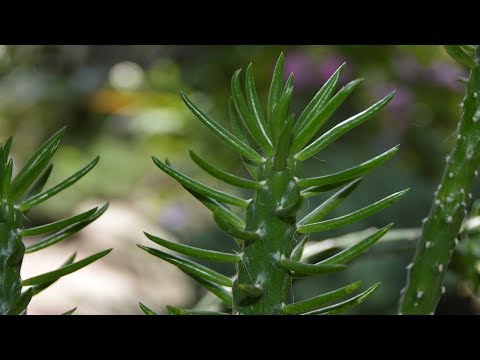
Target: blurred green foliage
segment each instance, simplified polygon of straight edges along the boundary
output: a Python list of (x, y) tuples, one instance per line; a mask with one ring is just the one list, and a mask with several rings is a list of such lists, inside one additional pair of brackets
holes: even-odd
[[(395, 88), (398, 92), (390, 105), (373, 121), (368, 122), (307, 163), (306, 175), (318, 175), (351, 166), (400, 143), (401, 149), (397, 156), (365, 180), (351, 197), (330, 215), (334, 217), (359, 208), (400, 188), (412, 187), (409, 195), (398, 204), (348, 229), (352, 231), (393, 221), (396, 227), (418, 227), (429, 210), (433, 192), (439, 181), (445, 157), (452, 145), (463, 89), (457, 78), (466, 75), (438, 46), (117, 46), (0, 46), (0, 138), (15, 134), (13, 153), (16, 161), (21, 163), (50, 134), (66, 123), (68, 127), (62, 151), (56, 155), (54, 171), (50, 183), (55, 183), (99, 153), (102, 159), (90, 176), (65, 193), (61, 200), (49, 201), (31, 213), (31, 222), (50, 220), (88, 195), (108, 201), (118, 199), (151, 207), (152, 219), (187, 243), (226, 250), (234, 243), (216, 229), (208, 214), (174, 181), (158, 173), (149, 156), (168, 157), (184, 170), (200, 180), (216, 185), (188, 159), (187, 152), (190, 147), (230, 172), (246, 175), (236, 155), (224, 146), (187, 111), (179, 96), (180, 89), (192, 97), (199, 106), (221, 122), (227, 120), (231, 73), (253, 61), (259, 97), (265, 101), (274, 62), (281, 50), (285, 53), (286, 78), (293, 71), (295, 78), (293, 109), (302, 109), (341, 62), (347, 61), (341, 84), (360, 76), (366, 80), (329, 122), (330, 126), (365, 108)], [(362, 276), (367, 284), (383, 281), (378, 294), (357, 310), (364, 313), (395, 313), (401, 287), (405, 284), (405, 268), (412, 255), (411, 251), (365, 256), (347, 271), (328, 278), (306, 280), (298, 283), (296, 292), (305, 299)], [(475, 311), (456, 289), (460, 281), (454, 279), (448, 282), (448, 294), (440, 304), (439, 313), (467, 313)], [(191, 229), (196, 229), (196, 239), (187, 238)], [(310, 199), (310, 205), (314, 207), (321, 199)], [(324, 236), (335, 236), (345, 232), (332, 232)], [(478, 195), (478, 184), (473, 195)]]

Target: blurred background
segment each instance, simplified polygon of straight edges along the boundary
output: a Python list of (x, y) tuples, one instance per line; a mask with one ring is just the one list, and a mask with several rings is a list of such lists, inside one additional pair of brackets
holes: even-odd
[[(148, 244), (141, 231), (185, 243), (227, 251), (235, 248), (234, 241), (215, 227), (210, 212), (153, 164), (149, 156), (166, 157), (185, 172), (211, 185), (219, 184), (198, 169), (189, 158), (188, 150), (193, 149), (227, 171), (247, 176), (239, 158), (218, 140), (186, 109), (179, 96), (180, 90), (189, 94), (201, 108), (222, 123), (227, 121), (230, 78), (234, 71), (253, 62), (257, 87), (261, 99), (266, 99), (273, 67), (281, 50), (285, 53), (285, 78), (293, 71), (295, 87), (292, 109), (297, 115), (339, 65), (347, 61), (341, 84), (362, 76), (365, 80), (329, 121), (325, 129), (364, 109), (394, 89), (397, 93), (389, 106), (373, 119), (342, 138), (305, 165), (305, 175), (318, 176), (358, 164), (397, 144), (402, 144), (398, 155), (367, 177), (349, 199), (332, 213), (332, 217), (360, 208), (393, 192), (409, 187), (411, 191), (401, 202), (353, 226), (312, 237), (319, 240), (393, 222), (396, 228), (416, 228), (428, 213), (433, 194), (441, 176), (444, 160), (453, 143), (463, 89), (457, 79), (467, 74), (450, 59), (441, 46), (81, 46), (4, 46), (0, 47), (0, 142), (14, 133), (13, 154), (15, 164), (23, 164), (41, 143), (64, 124), (69, 128), (53, 160), (54, 168), (49, 184), (54, 184), (81, 168), (99, 153), (101, 160), (94, 170), (64, 193), (51, 199), (29, 213), (29, 223), (33, 226), (59, 219), (110, 201), (110, 209), (98, 220), (67, 241), (25, 257), (23, 273), (24, 278), (57, 268), (75, 250), (80, 258), (109, 247), (115, 248), (110, 255), (98, 262), (62, 279), (33, 299), (29, 307), (29, 314), (58, 314), (78, 306), (77, 314), (140, 314), (137, 304), (141, 301), (156, 311), (163, 312), (166, 303), (181, 307), (194, 305), (205, 294), (203, 290), (176, 268), (136, 248), (135, 243)], [(405, 244), (369, 252), (353, 263), (349, 270), (335, 275), (299, 281), (295, 286), (295, 299), (300, 300), (362, 278), (364, 288), (379, 281), (383, 283), (376, 295), (352, 313), (369, 314), (392, 314), (396, 311), (401, 287), (405, 286), (406, 268), (413, 254), (413, 245)], [(446, 278), (447, 291), (438, 309), (440, 314), (469, 314), (479, 312), (478, 304), (462, 277), (452, 271)], [(216, 266), (217, 270), (229, 275), (233, 273), (229, 266)], [(319, 203), (320, 198), (309, 198), (308, 209)], [(479, 194), (475, 184), (474, 198)]]

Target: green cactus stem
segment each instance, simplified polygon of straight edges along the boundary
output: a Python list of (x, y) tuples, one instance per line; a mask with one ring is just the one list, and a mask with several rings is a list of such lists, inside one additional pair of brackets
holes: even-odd
[[(388, 95), (362, 112), (343, 121), (315, 139), (316, 134), (348, 96), (361, 83), (361, 79), (350, 82), (335, 94), (344, 65), (340, 66), (314, 97), (298, 118), (289, 112), (293, 89), (293, 74), (283, 83), (283, 70), (284, 58), (282, 53), (276, 64), (270, 88), (266, 112), (261, 108), (254, 83), (252, 65), (247, 66), (245, 81), (245, 96), (241, 88), (240, 69), (232, 77), (232, 94), (229, 111), (231, 125), (229, 130), (198, 108), (185, 94), (181, 95), (186, 105), (206, 127), (241, 156), (253, 179), (246, 179), (219, 169), (191, 151), (192, 160), (210, 175), (227, 183), (248, 190), (252, 196), (245, 199), (214, 189), (179, 172), (169, 162), (153, 157), (155, 165), (177, 181), (208, 208), (212, 211), (214, 220), (223, 231), (234, 238), (239, 247), (237, 253), (227, 254), (174, 243), (146, 234), (156, 244), (189, 257), (234, 263), (236, 271), (233, 280), (185, 258), (142, 245), (138, 246), (151, 254), (171, 263), (200, 283), (222, 300), (225, 308), (232, 308), (231, 313), (249, 315), (266, 314), (329, 314), (347, 310), (361, 303), (374, 293), (378, 284), (345, 301), (330, 304), (353, 293), (360, 288), (360, 281), (297, 303), (288, 303), (294, 279), (340, 271), (346, 268), (346, 263), (367, 249), (389, 231), (391, 224), (337, 254), (317, 264), (309, 264), (301, 261), (303, 248), (310, 234), (348, 225), (373, 214), (396, 202), (404, 195), (405, 191), (394, 194), (350, 214), (334, 219), (322, 220), (358, 186), (362, 177), (392, 157), (399, 147), (394, 148), (359, 165), (338, 173), (312, 178), (303, 178), (301, 169), (304, 161), (332, 144), (335, 140), (373, 116), (391, 101), (393, 93)], [(301, 220), (297, 218), (304, 199), (343, 187)], [(171, 306), (167, 309), (168, 314), (186, 315), (214, 314), (207, 311), (179, 309)], [(240, 217), (230, 210), (229, 205), (244, 209), (245, 215)], [(156, 314), (140, 302), (141, 311), (148, 315)]]
[(407, 285), (400, 304), (400, 314), (433, 314), (442, 295), (443, 280), (456, 244), (456, 239), (465, 216), (467, 212), (467, 208), (472, 196), (470, 192), (480, 164), (480, 47), (476, 47), (476, 60), (472, 54), (468, 55), (460, 46), (447, 46), (447, 52), (460, 64), (470, 67), (470, 76), (466, 85), (466, 94), (461, 103), (461, 118), (457, 129), (455, 145), (447, 160), (442, 179), (435, 194), (434, 200), (429, 215), (424, 221), (422, 233), (413, 261), (408, 267)]

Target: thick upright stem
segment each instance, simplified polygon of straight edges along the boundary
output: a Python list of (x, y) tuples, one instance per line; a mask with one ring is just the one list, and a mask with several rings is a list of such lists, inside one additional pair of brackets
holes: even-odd
[(20, 296), (22, 288), (20, 273), (22, 263), (25, 250), (25, 247), (22, 242), (18, 230), (21, 226), (23, 218), (22, 214), (14, 206), (2, 201), (0, 211), (0, 315), (7, 315), (17, 301)]
[(467, 86), (467, 93), (461, 104), (462, 114), (458, 129), (457, 138), (453, 151), (447, 158), (447, 163), (429, 215), (424, 224), (422, 233), (413, 262), (409, 267), (407, 286), (400, 307), (400, 312), (404, 314), (430, 314), (434, 312), (441, 297), (443, 279), (455, 246), (455, 241), (466, 213), (467, 204), (471, 198), (470, 190), (480, 164), (480, 64), (477, 64), (472, 70)]
[[(262, 189), (257, 191), (253, 200), (247, 208), (246, 231), (257, 231), (260, 235), (259, 239), (244, 245), (242, 261), (238, 264), (238, 276), (233, 286), (234, 314), (281, 314), (281, 308), (291, 292), (291, 278), (286, 269), (281, 266), (280, 261), (282, 257), (289, 257), (296, 243), (295, 237), (296, 231), (296, 211), (301, 204), (300, 190), (294, 179), (294, 166), (288, 166), (282, 171), (274, 171), (271, 157), (261, 167), (259, 173), (259, 179), (264, 184)], [(258, 294), (249, 294), (244, 290), (245, 285), (254, 287), (258, 289)]]

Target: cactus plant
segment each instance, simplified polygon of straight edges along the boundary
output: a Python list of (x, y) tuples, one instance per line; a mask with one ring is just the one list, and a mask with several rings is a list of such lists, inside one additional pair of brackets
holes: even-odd
[[(231, 85), (232, 95), (229, 106), (230, 131), (201, 110), (184, 93), (180, 94), (186, 105), (201, 122), (227, 145), (240, 154), (252, 179), (246, 179), (219, 169), (193, 152), (189, 155), (197, 165), (211, 175), (229, 184), (252, 191), (252, 197), (247, 200), (215, 189), (179, 172), (168, 160), (164, 162), (153, 156), (155, 165), (178, 182), (213, 213), (214, 220), (220, 229), (235, 239), (239, 247), (238, 253), (223, 253), (175, 243), (146, 233), (148, 239), (169, 250), (195, 258), (235, 264), (236, 273), (233, 279), (178, 255), (142, 245), (137, 245), (143, 250), (176, 266), (220, 298), (227, 307), (232, 307), (232, 314), (332, 314), (345, 311), (363, 302), (376, 291), (378, 283), (345, 301), (330, 304), (355, 292), (361, 286), (359, 281), (304, 301), (288, 303), (292, 288), (292, 279), (331, 273), (344, 270), (347, 262), (366, 250), (387, 233), (393, 224), (389, 224), (350, 247), (315, 264), (301, 262), (303, 248), (310, 234), (338, 228), (367, 217), (398, 201), (408, 189), (393, 194), (349, 214), (328, 220), (322, 220), (352, 192), (357, 188), (363, 176), (392, 157), (399, 150), (397, 146), (361, 164), (337, 173), (309, 178), (302, 178), (302, 163), (324, 149), (350, 130), (360, 125), (384, 108), (393, 97), (391, 93), (365, 110), (336, 125), (314, 140), (316, 134), (348, 96), (360, 83), (362, 79), (351, 81), (334, 94), (345, 64), (339, 67), (317, 93), (298, 118), (289, 112), (293, 91), (293, 73), (283, 84), (284, 58), (282, 53), (276, 63), (268, 96), (267, 112), (263, 113), (254, 83), (252, 64), (246, 68), (245, 95), (241, 90), (240, 69), (233, 74)], [(303, 200), (339, 187), (343, 187), (302, 219), (297, 219)], [(169, 314), (216, 314), (211, 311), (190, 310), (167, 306)], [(244, 218), (230, 211), (229, 205), (246, 210)], [(148, 315), (156, 313), (140, 302), (141, 309)]]
[[(13, 162), (9, 155), (12, 142), (12, 136), (0, 145), (0, 286), (0, 314), (25, 314), (32, 297), (44, 290), (62, 277), (72, 273), (90, 264), (108, 254), (111, 249), (100, 252), (78, 261), (74, 262), (76, 254), (71, 255), (60, 268), (37, 276), (22, 280), (21, 271), (24, 255), (46, 248), (68, 238), (98, 218), (106, 211), (108, 204), (101, 207), (96, 207), (81, 214), (66, 218), (52, 223), (31, 228), (25, 228), (24, 224), (27, 212), (33, 207), (42, 203), (75, 183), (90, 171), (99, 162), (99, 156), (83, 168), (65, 180), (46, 190), (42, 190), (47, 181), (52, 170), (51, 160), (58, 147), (66, 128), (62, 128), (43, 144), (13, 179)], [(22, 238), (50, 234), (26, 247)], [(71, 314), (74, 310), (70, 310), (64, 314)], [(28, 288), (22, 292), (23, 287)]]
[(470, 68), (470, 76), (466, 82), (466, 93), (461, 103), (461, 116), (456, 133), (456, 140), (453, 150), (448, 156), (442, 179), (435, 194), (434, 200), (428, 217), (424, 219), (423, 229), (413, 262), (408, 265), (408, 276), (407, 285), (401, 301), (400, 313), (407, 314), (433, 314), (443, 293), (443, 279), (455, 247), (462, 222), (467, 212), (468, 203), (472, 196), (470, 192), (473, 181), (478, 173), (478, 168), (480, 164), (480, 127), (478, 126), (480, 118), (480, 46), (475, 47), (471, 46), (446, 46), (447, 52), (460, 64)]

